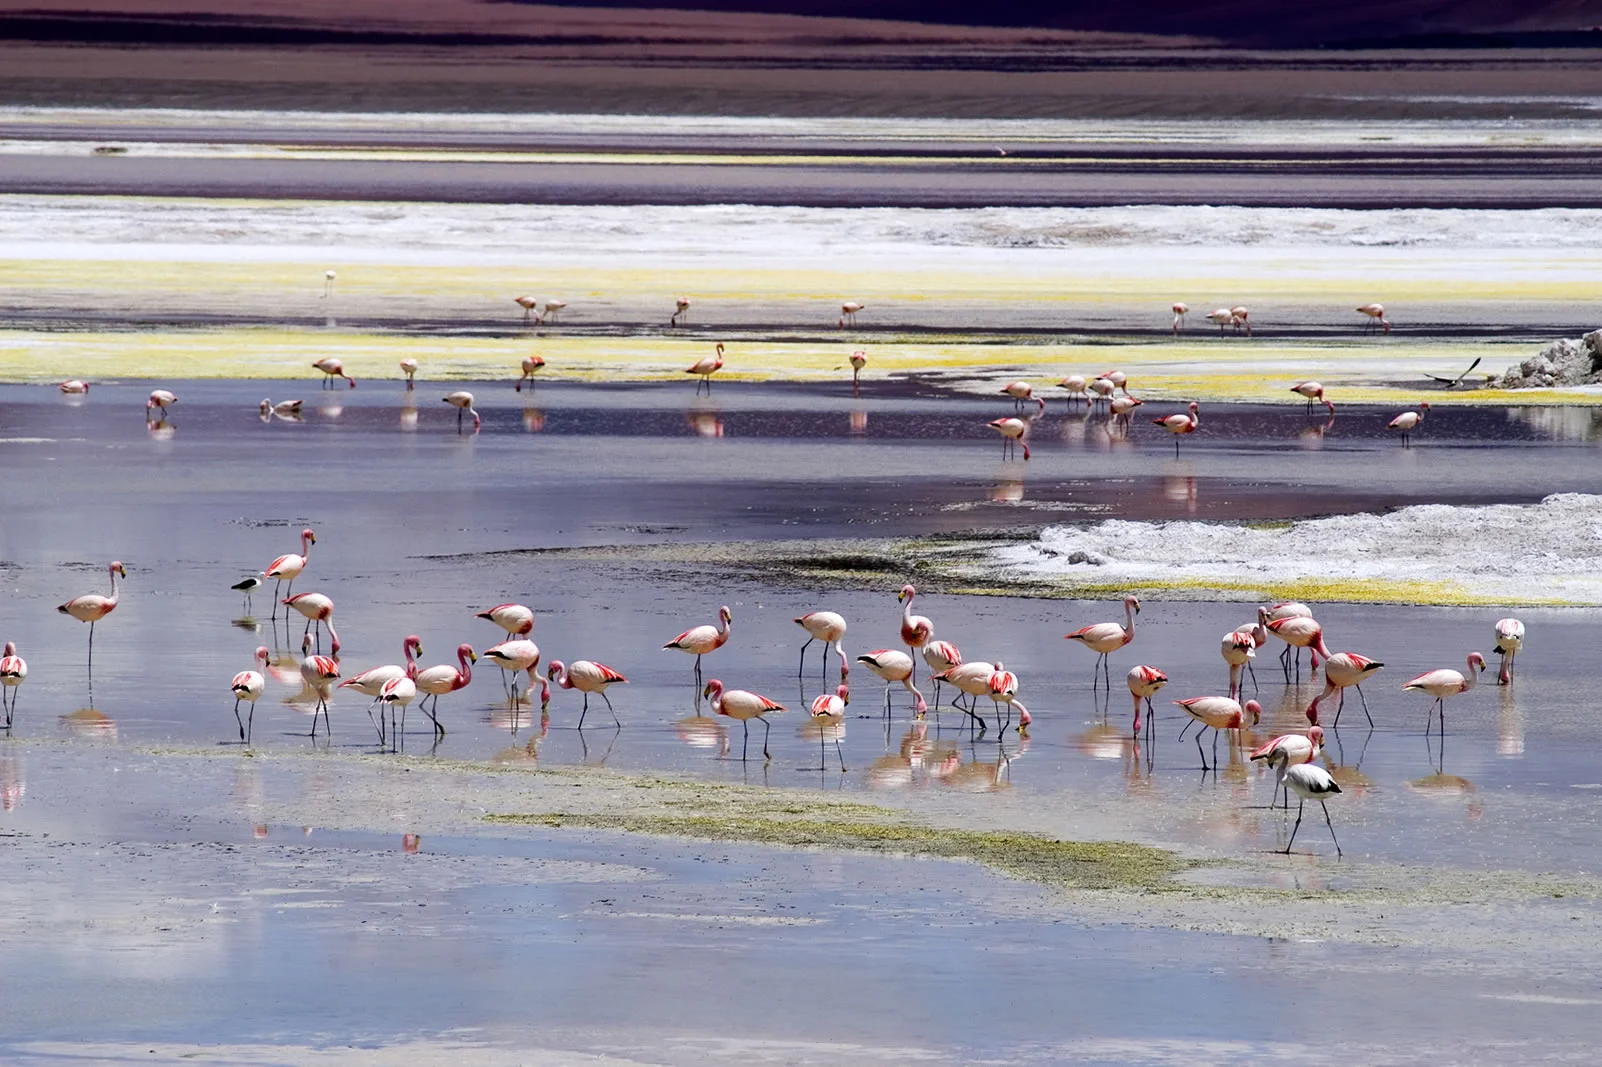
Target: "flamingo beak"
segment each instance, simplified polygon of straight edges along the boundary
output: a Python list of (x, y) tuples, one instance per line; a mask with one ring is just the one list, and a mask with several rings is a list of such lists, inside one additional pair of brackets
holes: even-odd
[(118, 570), (121, 577), (126, 578), (127, 574), (125, 568), (126, 567), (119, 566)]
[(475, 653), (469, 652), (469, 661), (476, 664), (478, 660), (478, 657)]

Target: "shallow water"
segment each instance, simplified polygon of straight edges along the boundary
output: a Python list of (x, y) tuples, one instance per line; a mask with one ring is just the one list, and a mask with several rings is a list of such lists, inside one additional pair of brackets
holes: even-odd
[[(1137, 661), (1157, 664), (1173, 679), (1165, 698), (1222, 692), (1226, 680), (1216, 641), (1252, 617), (1249, 605), (1147, 602), (1135, 645), (1116, 656), (1111, 707), (1090, 695), (1090, 654), (1061, 640), (1067, 630), (1120, 615), (1114, 604), (960, 596), (921, 596), (916, 606), (970, 657), (1004, 660), (1036, 722), (1030, 739), (971, 739), (949, 707), (920, 727), (900, 696), (882, 719), (883, 685), (858, 667), (841, 749), (849, 773), (817, 769), (820, 739), (798, 712), (824, 686), (816, 657), (797, 679), (798, 614), (827, 606), (848, 616), (850, 654), (897, 644), (895, 590), (808, 592), (789, 580), (731, 576), (726, 558), (658, 564), (609, 548), (826, 536), (897, 537), (1087, 517), (1296, 517), (1396, 503), (1529, 501), (1554, 488), (1598, 491), (1591, 446), (1498, 410), (1444, 411), (1410, 451), (1381, 436), (1382, 412), (1343, 412), (1325, 450), (1287, 449), (1302, 413), (1226, 408), (1172, 458), (1171, 442), (1137, 431), (1135, 448), (1105, 453), (1052, 440), (1062, 404), (1039, 427), (1034, 461), (1002, 465), (982, 423), (1011, 405), (940, 394), (855, 399), (799, 387), (719, 387), (714, 401), (692, 402), (686, 388), (540, 387), (541, 432), (526, 433), (521, 398), (503, 386), (483, 387), (484, 431), (460, 436), (436, 386), (420, 386), (416, 429), (402, 428), (403, 392), (391, 384), (309, 393), (305, 423), (258, 420), (259, 384), (178, 382), (170, 429), (152, 434), (141, 421), (144, 386), (100, 386), (80, 405), (40, 387), (0, 388), (12, 511), (0, 539), (10, 614), (5, 633), (30, 661), (6, 773), (28, 776), (28, 740), (70, 737), (80, 744), (209, 745), (237, 741), (227, 684), (261, 642), (276, 650), (290, 684), (273, 680), (254, 718), (255, 745), (309, 749), (310, 719), (294, 669), (302, 623), (270, 623), (271, 596), (257, 594), (251, 615), (228, 585), (297, 545), (302, 524), (319, 531), (309, 570), (295, 587), (333, 597), (346, 675), (397, 658), (402, 635), (420, 634), (427, 664), (448, 662), (457, 643), (495, 644), (501, 631), (471, 613), (508, 599), (532, 604), (545, 659), (595, 658), (630, 677), (611, 694), (625, 728), (617, 731), (599, 700), (578, 732), (576, 693), (556, 693), (548, 729), (507, 701), (495, 668), (481, 659), (471, 688), (441, 699), (447, 735), (436, 749), (415, 707), (408, 718), (405, 750), (473, 761), (533, 756), (545, 767), (584, 762), (751, 782), (884, 791), (916, 806), (960, 793), (998, 791), (1046, 832), (1107, 832), (1236, 852), (1282, 844), (1286, 823), (1264, 810), (1272, 782), (1220, 748), (1226, 769), (1210, 777), (1165, 703), (1156, 744), (1131, 750), (1121, 673)], [(1408, 677), (1486, 650), (1497, 610), (1328, 605), (1318, 608), (1332, 647), (1385, 659), (1387, 671), (1367, 686), (1375, 731), (1350, 700), (1330, 749), (1349, 789), (1333, 808), (1350, 854), (1484, 867), (1597, 870), (1597, 790), (1584, 699), (1595, 614), (1582, 610), (1520, 611), (1531, 632), (1514, 688), (1484, 688), (1449, 701), (1445, 750), (1422, 735), (1427, 699), (1398, 691)], [(772, 763), (742, 762), (739, 724), (697, 715), (689, 658), (659, 647), (727, 602), (735, 611), (734, 640), (705, 660), (705, 675), (770, 695), (793, 710), (773, 718)], [(130, 568), (123, 603), (97, 630), (92, 692), (85, 671), (86, 627), (51, 610), (73, 594), (106, 590), (105, 562), (115, 556)], [(1256, 669), (1266, 713), (1257, 741), (1297, 726), (1314, 689), (1285, 690), (1269, 657)], [(334, 744), (349, 752), (379, 750), (361, 696), (344, 692), (333, 703)], [(1089, 797), (1111, 814), (1097, 827), (1075, 825), (1074, 807)], [(1020, 508), (1002, 488), (1012, 479), (1047, 512)], [(869, 434), (852, 433), (851, 411), (867, 411)], [(722, 425), (722, 437), (700, 436), (706, 419)], [(1531, 463), (1553, 473), (1532, 487)], [(578, 556), (528, 550), (587, 547)]]

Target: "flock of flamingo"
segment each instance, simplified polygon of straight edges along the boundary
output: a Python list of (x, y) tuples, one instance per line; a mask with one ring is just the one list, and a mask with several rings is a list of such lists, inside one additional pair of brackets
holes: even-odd
[[(1305, 604), (1290, 602), (1257, 608), (1255, 621), (1223, 635), (1219, 649), (1228, 669), (1228, 693), (1172, 701), (1187, 714), (1180, 740), (1194, 723), (1203, 770), (1210, 769), (1201, 734), (1213, 730), (1213, 767), (1220, 733), (1258, 724), (1262, 708), (1255, 699), (1242, 702), (1244, 674), (1257, 684), (1252, 662), (1271, 637), (1283, 644), (1279, 659), (1287, 682), (1301, 674), (1301, 650), (1309, 651), (1311, 671), (1323, 670), (1325, 686), (1306, 708), (1307, 731), (1275, 737), (1250, 755), (1277, 770), (1276, 788), (1300, 798), (1293, 840), (1307, 799), (1318, 800), (1340, 855), (1325, 799), (1341, 789), (1317, 761), (1323, 737), (1322, 716), (1334, 700), (1332, 726), (1338, 727), (1347, 688), (1356, 689), (1370, 727), (1373, 723), (1362, 687), (1386, 665), (1357, 651), (1330, 652), (1322, 627)], [(316, 533), (302, 529), (299, 553), (286, 553), (232, 588), (247, 597), (274, 581), (274, 619), (280, 607), (305, 619), (298, 672), (307, 696), (314, 699), (311, 735), (317, 737), (319, 716), (330, 737), (329, 702), (335, 687), (353, 689), (371, 698), (367, 711), (382, 745), (400, 739), (408, 706), (417, 701), (438, 737), (445, 733), (438, 700), (470, 685), (479, 655), (470, 643), (458, 645), (455, 663), (420, 668), (421, 639), (409, 634), (401, 643), (404, 663), (379, 665), (344, 678), (333, 600), (320, 592), (293, 592), (293, 585), (307, 570)], [(901, 588), (900, 647), (877, 648), (854, 659), (884, 683), (884, 714), (888, 719), (896, 686), (910, 694), (916, 719), (923, 719), (930, 707), (917, 683), (917, 658), (923, 659), (934, 687), (934, 707), (941, 708), (941, 686), (953, 689), (952, 705), (980, 735), (998, 724), (998, 740), (1013, 726), (1025, 737), (1034, 718), (1020, 699), (1021, 679), (998, 661), (968, 660), (950, 641), (936, 640), (933, 620), (913, 613), (914, 585)], [(539, 687), (542, 716), (548, 714), (552, 684), (583, 696), (577, 727), (583, 730), (591, 696), (600, 697), (618, 728), (622, 725), (606, 691), (629, 680), (611, 666), (593, 660), (553, 661), (541, 672), (542, 651), (531, 639), (536, 613), (525, 605), (506, 602), (475, 614), (504, 631), (507, 639), (484, 650), (483, 656), (503, 670), (503, 687), (514, 707)], [(728, 686), (720, 679), (703, 680), (702, 659), (730, 642), (734, 614), (724, 605), (716, 623), (691, 627), (661, 646), (691, 656), (697, 715), (704, 697), (713, 713), (742, 723), (741, 761), (747, 761), (751, 720), (763, 723), (763, 758), (771, 760), (769, 714), (787, 711), (782, 703), (758, 693)], [(824, 725), (841, 722), (850, 699), (851, 658), (842, 647), (848, 621), (836, 611), (813, 611), (794, 618), (804, 632), (797, 677), (805, 672), (808, 648), (819, 641), (825, 679), (831, 650), (839, 659), (839, 686), (812, 701), (808, 713)], [(1084, 626), (1065, 637), (1096, 654), (1091, 689), (1111, 691), (1110, 656), (1134, 642), (1141, 601), (1133, 595), (1124, 598), (1125, 620)], [(1446, 700), (1471, 691), (1487, 662), (1480, 652), (1470, 652), (1466, 673), (1444, 667), (1421, 674), (1401, 686), (1434, 698), (1425, 722), (1427, 735), (1437, 724), (1444, 739)], [(238, 672), (229, 683), (240, 744), (251, 744), (255, 705), (265, 693), (270, 650), (260, 646), (255, 652), (256, 668)], [(1158, 666), (1140, 663), (1127, 672), (1135, 738), (1155, 735), (1154, 697), (1170, 680)], [(90, 678), (96, 624), (116, 611), (126, 570), (120, 562), (110, 563), (110, 595), (86, 594), (64, 602), (57, 611), (87, 623)], [(8, 642), (0, 659), (0, 691), (6, 731), (13, 725), (17, 694), (29, 671), (14, 642)], [(1510, 618), (1495, 622), (1493, 649), (1501, 655), (1498, 683), (1511, 685), (1516, 657), (1524, 642), (1523, 624)], [(991, 701), (991, 720), (979, 713), (980, 699)], [(321, 654), (322, 630), (328, 630), (329, 655)], [(526, 672), (528, 685), (519, 695), (517, 674)]]

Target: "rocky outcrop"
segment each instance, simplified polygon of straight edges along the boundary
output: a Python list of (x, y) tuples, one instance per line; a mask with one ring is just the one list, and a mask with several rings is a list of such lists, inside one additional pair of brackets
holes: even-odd
[(1602, 382), (1602, 329), (1587, 334), (1578, 341), (1565, 339), (1554, 342), (1534, 356), (1511, 368), (1499, 378), (1493, 378), (1488, 384), (1493, 388), (1511, 389), (1592, 384)]

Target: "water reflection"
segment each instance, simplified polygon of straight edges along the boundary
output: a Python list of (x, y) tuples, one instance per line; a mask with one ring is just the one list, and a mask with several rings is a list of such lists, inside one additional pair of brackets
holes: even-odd
[(26, 792), (26, 783), (23, 764), (20, 758), (10, 753), (0, 756), (0, 808), (9, 813), (19, 807)]
[(541, 433), (545, 428), (545, 416), (543, 411), (537, 407), (527, 406), (522, 409), (521, 418), (526, 433)]
[(1559, 441), (1592, 441), (1602, 437), (1602, 412), (1588, 406), (1553, 406), (1508, 408), (1504, 412), (1510, 421), (1524, 423), (1549, 439)]
[(957, 741), (928, 737), (928, 721), (913, 722), (900, 740), (897, 751), (877, 758), (866, 771), (869, 787), (884, 790), (928, 787), (938, 785), (968, 792), (983, 792), (1011, 788), (1010, 764), (1026, 752), (1031, 741), (1023, 737), (1011, 748), (1001, 745), (990, 751), (994, 759), (980, 759), (977, 743), (967, 743), (968, 761), (963, 760), (963, 745)]
[(1335, 419), (1332, 413), (1324, 424), (1318, 425), (1311, 425), (1304, 428), (1298, 433), (1298, 445), (1304, 449), (1313, 450), (1322, 449), (1325, 436), (1332, 430), (1335, 424)]
[(117, 737), (117, 726), (113, 719), (91, 706), (82, 708), (60, 716), (60, 720), (72, 735), (98, 740), (114, 741)]
[(866, 409), (856, 408), (849, 411), (849, 434), (853, 436), (865, 435), (867, 431), (868, 419), (868, 413)]
[(1525, 748), (1525, 734), (1524, 719), (1515, 695), (1514, 686), (1500, 686), (1498, 708), (1496, 717), (1497, 733), (1497, 752), (1500, 757), (1521, 758)]
[(162, 419), (147, 424), (147, 428), (150, 438), (155, 441), (164, 442), (172, 440), (176, 433), (176, 426), (168, 420)]
[(403, 432), (414, 432), (418, 429), (419, 417), (418, 408), (410, 402), (401, 408), (399, 413), (400, 427)]
[(1162, 480), (1162, 491), (1164, 498), (1170, 502), (1184, 505), (1186, 512), (1193, 515), (1197, 512), (1198, 498), (1197, 479), (1192, 475), (1165, 475)]
[(402, 835), (401, 849), (404, 854), (417, 854), (420, 849), (421, 839), (420, 835), (414, 832), (407, 832)]
[(716, 412), (702, 411), (689, 411), (686, 416), (691, 431), (702, 438), (720, 438), (724, 436), (724, 424)]
[(1020, 478), (1002, 478), (990, 491), (989, 496), (990, 502), (1014, 504), (1021, 503), (1025, 500), (1025, 482)]
[(724, 725), (711, 716), (695, 715), (678, 720), (674, 725), (675, 733), (680, 740), (691, 747), (724, 750), (726, 745), (727, 731)]

